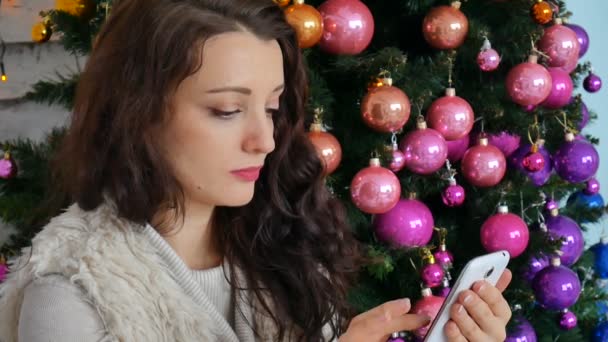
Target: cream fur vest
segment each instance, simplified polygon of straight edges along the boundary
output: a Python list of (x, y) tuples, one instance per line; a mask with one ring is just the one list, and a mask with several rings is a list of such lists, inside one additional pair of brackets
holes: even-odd
[[(117, 217), (110, 205), (103, 205), (92, 211), (84, 211), (74, 204), (64, 213), (54, 218), (32, 241), (32, 247), (24, 249), (23, 254), (11, 264), (11, 272), (0, 288), (0, 341), (5, 342), (16, 342), (19, 320), (24, 288), (34, 279), (49, 274), (61, 274), (80, 286), (100, 314), (108, 333), (118, 341), (172, 342), (177, 341), (213, 342), (223, 340), (216, 335), (212, 319), (175, 281), (156, 253), (153, 247), (142, 234), (143, 227)], [(237, 295), (237, 304), (254, 327), (263, 336), (255, 341), (273, 341), (276, 331), (274, 324), (252, 305)]]

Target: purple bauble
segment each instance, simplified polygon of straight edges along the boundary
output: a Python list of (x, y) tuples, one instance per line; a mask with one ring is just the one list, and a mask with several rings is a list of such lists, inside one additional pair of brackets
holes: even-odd
[(421, 273), (422, 280), (423, 280), (427, 287), (432, 288), (436, 287), (442, 284), (442, 280), (444, 276), (444, 270), (441, 265), (435, 263), (431, 263), (433, 264), (428, 264), (423, 267)]
[(441, 245), (439, 250), (434, 253), (434, 257), (436, 262), (445, 269), (448, 269), (452, 267), (454, 259), (452, 253), (448, 251), (445, 247), (445, 245)]
[(438, 291), (437, 295), (441, 297), (447, 298), (451, 290), (451, 288), (449, 287), (443, 287)]
[(522, 161), (522, 165), (526, 171), (534, 173), (539, 171), (543, 169), (546, 163), (547, 163), (542, 153), (538, 152), (531, 152), (526, 155)]
[(449, 207), (454, 207), (462, 205), (465, 199), (465, 191), (463, 187), (459, 185), (454, 181), (450, 181), (450, 185), (442, 192), (442, 199), (444, 204)]
[(583, 86), (585, 90), (591, 93), (594, 93), (600, 90), (602, 86), (602, 81), (600, 77), (592, 73), (588, 73), (590, 74), (585, 78), (583, 82)]
[(554, 166), (559, 176), (563, 179), (569, 182), (574, 183), (584, 182), (590, 178), (596, 173), (599, 166), (599, 154), (593, 145), (588, 142), (574, 139), (574, 136), (571, 132), (566, 135), (566, 140), (554, 154)]
[(383, 241), (399, 247), (406, 247), (423, 246), (429, 243), (432, 236), (434, 225), (434, 220), (430, 210), (425, 204), (415, 199), (401, 199), (392, 209), (385, 213), (376, 215), (373, 223), (375, 228), (375, 232), (379, 239)]
[(553, 213), (546, 219), (546, 224), (549, 234), (556, 239), (561, 238), (565, 239), (561, 248), (562, 254), (561, 259), (561, 263), (566, 266), (569, 266), (573, 264), (579, 259), (583, 252), (584, 246), (584, 241), (581, 229), (577, 223), (569, 217), (557, 214), (555, 217)]
[(549, 259), (546, 255), (541, 255), (539, 256), (535, 256), (531, 257), (530, 261), (524, 266), (522, 272), (522, 276), (527, 282), (531, 283), (534, 278), (538, 272), (546, 267), (550, 264)]
[(513, 318), (516, 323), (508, 332), (507, 336), (504, 342), (537, 342), (537, 337), (534, 329), (530, 322), (524, 318), (520, 316)]
[(467, 135), (462, 138), (457, 140), (449, 141), (445, 141), (448, 149), (448, 160), (453, 163), (460, 160), (463, 156), (467, 149), (468, 149), (470, 140), (469, 135)]
[(549, 95), (545, 101), (541, 105), (546, 108), (551, 109), (556, 109), (561, 108), (568, 104), (570, 101), (574, 87), (573, 88), (573, 83), (569, 73), (558, 68), (549, 68), (548, 70), (551, 75), (552, 83), (551, 91)]
[(573, 328), (577, 326), (577, 318), (576, 316), (573, 312), (569, 311), (565, 311), (560, 317), (560, 319), (559, 324), (562, 329), (567, 330), (573, 329)]
[(559, 258), (552, 259), (552, 265), (548, 266), (539, 272), (533, 280), (532, 287), (537, 301), (543, 308), (551, 310), (562, 310), (568, 308), (576, 302), (581, 292), (581, 284), (579, 278), (575, 272), (559, 263)]
[(586, 184), (586, 189), (585, 187), (584, 192), (588, 195), (593, 195), (599, 193), (600, 187), (599, 181), (595, 178), (592, 178), (588, 180)]
[(525, 169), (522, 164), (522, 160), (527, 154), (531, 152), (532, 146), (531, 144), (524, 144), (519, 147), (508, 159), (510, 166), (520, 171), (526, 175), (534, 185), (538, 187), (544, 185), (550, 178), (553, 166), (551, 156), (544, 146), (539, 146), (538, 151), (546, 161), (543, 168), (536, 172), (531, 172)]
[(583, 129), (587, 124), (589, 122), (590, 116), (588, 108), (584, 102), (581, 102), (581, 120), (578, 125), (578, 127), (579, 131)]
[(578, 25), (574, 24), (565, 24), (565, 26), (573, 30), (576, 34), (580, 47), (579, 53), (579, 57), (582, 57), (587, 51), (589, 47), (589, 37), (585, 29)]

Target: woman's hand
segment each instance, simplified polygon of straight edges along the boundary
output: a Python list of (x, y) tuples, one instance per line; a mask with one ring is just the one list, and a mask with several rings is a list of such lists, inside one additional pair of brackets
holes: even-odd
[(507, 287), (511, 280), (512, 276), (511, 272), (507, 269), (501, 276), (496, 286), (494, 286), (484, 281), (476, 282), (471, 290), (464, 291), (459, 295), (458, 302), (453, 305), (450, 312), (451, 319), (445, 326), (445, 333), (450, 342), (479, 342), (504, 341), (506, 337), (506, 326), (511, 317), (511, 309), (501, 293)]
[(430, 322), (430, 317), (423, 315), (411, 314), (407, 314), (411, 308), (411, 304), (409, 299), (401, 299), (387, 302), (355, 317), (351, 321), (347, 330), (344, 335), (340, 336), (339, 342), (386, 342), (393, 332), (414, 330), (423, 326)]

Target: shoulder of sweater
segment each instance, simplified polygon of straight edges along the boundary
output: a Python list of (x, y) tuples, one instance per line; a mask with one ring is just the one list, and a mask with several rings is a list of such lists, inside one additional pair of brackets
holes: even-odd
[(109, 340), (101, 316), (86, 298), (82, 289), (63, 275), (50, 274), (35, 279), (25, 287), (24, 292), (23, 304), (20, 309), (19, 330), (19, 341), (28, 341), (32, 342), (43, 341), (74, 341), (78, 340), (95, 341)]

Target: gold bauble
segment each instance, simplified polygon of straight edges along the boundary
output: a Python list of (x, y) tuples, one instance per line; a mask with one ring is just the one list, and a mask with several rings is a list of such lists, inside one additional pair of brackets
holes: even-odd
[(40, 22), (35, 24), (32, 28), (31, 36), (33, 41), (38, 43), (42, 43), (47, 42), (50, 38), (52, 34), (52, 31), (50, 26), (44, 22)]
[(55, 9), (58, 10), (63, 11), (75, 16), (80, 17), (87, 19), (93, 16), (95, 9), (95, 4), (93, 0), (56, 0)]
[(317, 9), (312, 6), (305, 4), (301, 1), (295, 1), (297, 2), (285, 9), (285, 13), (286, 19), (296, 32), (298, 38), (299, 46), (302, 48), (308, 48), (313, 46), (319, 42), (323, 33), (323, 18)]
[(531, 12), (532, 16), (537, 23), (542, 24), (547, 24), (552, 20), (553, 16), (553, 10), (550, 4), (544, 1), (540, 1), (533, 5)]

